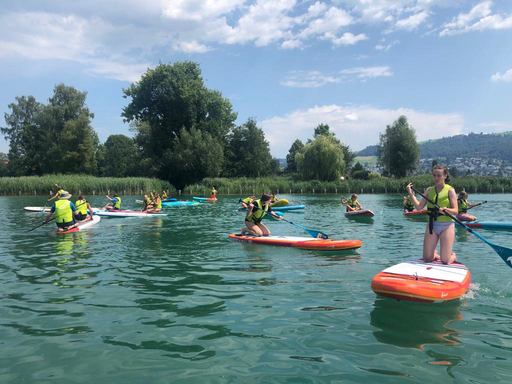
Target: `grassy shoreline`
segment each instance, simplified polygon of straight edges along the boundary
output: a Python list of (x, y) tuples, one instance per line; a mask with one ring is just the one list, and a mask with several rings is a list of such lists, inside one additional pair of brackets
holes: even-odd
[[(83, 175), (46, 175), (40, 177), (36, 176), (12, 178), (0, 178), (0, 195), (48, 195), (56, 192), (55, 183), (59, 184), (66, 190), (74, 194), (81, 193), (92, 195), (99, 194), (116, 193), (126, 195), (138, 195), (147, 193), (154, 190), (158, 191), (167, 190), (169, 194), (198, 195), (208, 195), (214, 185), (221, 195), (258, 195), (265, 191), (276, 191), (282, 194), (307, 194), (392, 193), (405, 194), (405, 184), (412, 181), (418, 189), (422, 190), (433, 184), (432, 177), (428, 175), (413, 176), (401, 179), (391, 179), (380, 177), (369, 180), (340, 180), (335, 182), (307, 181), (299, 181), (290, 176), (263, 177), (250, 179), (246, 178), (207, 178), (200, 183), (188, 186), (182, 191), (178, 191), (166, 181), (147, 178), (105, 178)], [(464, 189), (469, 193), (512, 193), (512, 178), (501, 177), (465, 176), (455, 178), (450, 183), (458, 192)]]

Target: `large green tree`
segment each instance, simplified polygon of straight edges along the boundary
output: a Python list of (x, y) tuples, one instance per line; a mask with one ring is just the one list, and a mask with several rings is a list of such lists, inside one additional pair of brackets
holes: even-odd
[(386, 174), (390, 176), (400, 177), (404, 177), (411, 171), (416, 169), (420, 156), (420, 148), (416, 139), (416, 133), (413, 127), (409, 125), (406, 116), (400, 116), (392, 125), (388, 125), (384, 134), (380, 134), (380, 140), (377, 151), (379, 163), (383, 166)]
[(345, 165), (343, 151), (340, 143), (333, 136), (323, 134), (318, 136), (312, 141), (308, 142), (302, 150), (296, 154), (295, 158), (298, 170), (304, 180), (311, 180), (313, 179), (325, 181), (333, 181), (338, 180), (344, 171)]
[(269, 175), (272, 171), (272, 157), (270, 153), (269, 144), (265, 139), (264, 131), (257, 127), (257, 123), (253, 118), (249, 118), (246, 123), (238, 127), (234, 128), (228, 137), (228, 145), (226, 151), (226, 164), (225, 171), (226, 175), (236, 177), (240, 176), (255, 177)]
[[(160, 63), (155, 69), (148, 69), (139, 82), (131, 84), (129, 88), (123, 90), (125, 98), (130, 98), (130, 102), (123, 110), (122, 115), (126, 121), (132, 122), (136, 121), (135, 128), (137, 133), (135, 139), (140, 146), (144, 167), (151, 175), (169, 179), (168, 169), (173, 168), (177, 165), (169, 162), (173, 156), (169, 156), (180, 142), (183, 133), (195, 129), (205, 133), (223, 147), (226, 143), (226, 136), (233, 127), (237, 116), (233, 111), (230, 101), (222, 96), (220, 92), (206, 88), (198, 64), (186, 61), (172, 64), (166, 64)], [(221, 158), (216, 160), (222, 162), (223, 154), (215, 154)], [(193, 174), (200, 174), (202, 170), (194, 170)], [(193, 155), (201, 157), (202, 153), (197, 153)]]
[(31, 96), (16, 97), (17, 103), (9, 104), (10, 114), (5, 113), (6, 127), (0, 129), (9, 142), (10, 148), (8, 156), (10, 173), (16, 175), (40, 174), (57, 172), (64, 173), (96, 173), (95, 151), (98, 141), (97, 135), (91, 126), (91, 120), (93, 116), (85, 104), (87, 92), (81, 92), (72, 87), (60, 84), (55, 86), (53, 95), (47, 105), (39, 103)]
[[(314, 133), (313, 137), (316, 138), (319, 136), (328, 136), (334, 141), (340, 144), (343, 152), (343, 157), (345, 166), (342, 172), (344, 173), (346, 169), (350, 169), (356, 156), (357, 156), (356, 152), (352, 151), (351, 150), (349, 145), (343, 143), (336, 137), (335, 133), (330, 131), (329, 125), (321, 123), (314, 129)], [(311, 143), (311, 140), (307, 141)]]
[(181, 133), (180, 137), (176, 137), (172, 150), (168, 149), (163, 156), (165, 163), (170, 165), (167, 171), (166, 179), (171, 181), (176, 188), (181, 190), (187, 185), (200, 181), (206, 177), (216, 177), (220, 174), (223, 164), (223, 155), (224, 151), (223, 144), (211, 134), (205, 131), (194, 128)]
[(290, 148), (289, 151), (288, 155), (286, 156), (287, 166), (286, 170), (289, 172), (295, 172), (297, 171), (297, 167), (295, 157), (298, 152), (304, 148), (304, 145), (301, 140), (297, 139), (296, 139)]
[(132, 138), (121, 134), (110, 135), (104, 144), (104, 150), (98, 151), (102, 154), (101, 161), (98, 165), (100, 175), (105, 176), (116, 177), (137, 176), (138, 174), (139, 159), (140, 159), (138, 147)]

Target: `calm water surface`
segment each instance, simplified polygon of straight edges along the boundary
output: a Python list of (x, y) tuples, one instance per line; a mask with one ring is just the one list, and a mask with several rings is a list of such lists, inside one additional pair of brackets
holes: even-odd
[[(361, 222), (345, 219), (339, 197), (332, 195), (281, 195), (294, 203), (307, 205), (303, 213), (287, 213), (285, 217), (301, 225), (328, 233), (331, 238), (362, 239), (363, 247), (356, 251), (325, 253), (228, 241), (227, 234), (240, 231), (243, 216), (235, 211), (238, 196), (221, 196), (218, 202), (189, 207), (167, 208), (168, 218), (105, 218), (89, 231), (55, 236), (53, 224), (25, 233), (43, 220), (43, 214), (22, 211), (24, 206), (43, 206), (45, 197), (0, 197), (0, 290), (0, 382), (153, 383), (331, 383), (335, 382), (378, 383), (503, 383), (512, 381), (512, 271), (487, 244), (461, 229), (457, 230), (455, 251), (472, 272), (472, 286), (463, 299), (443, 304), (418, 304), (379, 298), (370, 289), (371, 277), (390, 265), (420, 257), (425, 224), (404, 219), (398, 195), (360, 195), (362, 205), (375, 211), (373, 221)], [(470, 201), (489, 200), (488, 204), (471, 210), (479, 219), (512, 221), (512, 195), (470, 195)], [(511, 232), (486, 230), (479, 233), (495, 244), (512, 248)], [(305, 232), (285, 222), (269, 222), (273, 234), (308, 236)], [(124, 207), (138, 208), (135, 195), (123, 197)], [(93, 206), (105, 205), (105, 198), (89, 198)]]

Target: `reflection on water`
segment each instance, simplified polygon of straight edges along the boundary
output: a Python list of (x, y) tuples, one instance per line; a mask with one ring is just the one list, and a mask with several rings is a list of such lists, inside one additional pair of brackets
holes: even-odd
[(461, 304), (460, 300), (444, 303), (427, 305), (423, 304), (382, 298), (377, 298), (370, 314), (370, 324), (379, 329), (373, 332), (376, 339), (380, 342), (406, 348), (423, 349), (426, 344), (456, 345), (460, 343), (458, 339), (458, 332), (448, 327), (450, 323), (463, 319), (459, 308)]

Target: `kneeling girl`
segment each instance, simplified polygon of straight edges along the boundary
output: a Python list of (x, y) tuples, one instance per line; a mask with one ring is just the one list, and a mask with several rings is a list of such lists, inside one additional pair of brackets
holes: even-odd
[(248, 206), (248, 211), (245, 220), (245, 225), (242, 229), (242, 234), (248, 234), (260, 237), (261, 236), (270, 236), (270, 231), (262, 222), (263, 217), (267, 214), (270, 214), (274, 219), (278, 220), (282, 220), (282, 218), (274, 214), (270, 205), (272, 198), (270, 194), (265, 193), (257, 200), (250, 199)]

